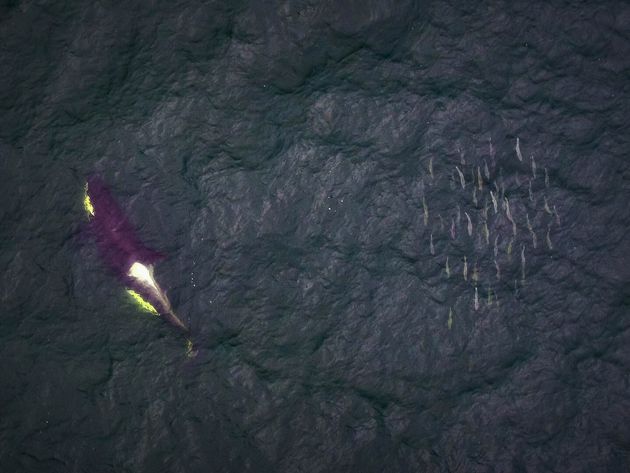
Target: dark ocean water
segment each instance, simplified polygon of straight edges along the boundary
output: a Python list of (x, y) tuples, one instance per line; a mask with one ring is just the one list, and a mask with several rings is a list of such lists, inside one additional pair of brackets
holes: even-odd
[[(626, 472), (630, 470), (630, 208), (630, 7), (624, 2), (407, 2), (403, 1), (275, 2), (102, 2), (6, 0), (0, 3), (0, 298), (0, 472)], [(169, 254), (155, 269), (178, 314), (191, 326), (200, 355), (188, 360), (182, 336), (160, 320), (139, 311), (83, 233), (86, 217), (82, 204), (85, 175), (100, 172), (146, 243)]]

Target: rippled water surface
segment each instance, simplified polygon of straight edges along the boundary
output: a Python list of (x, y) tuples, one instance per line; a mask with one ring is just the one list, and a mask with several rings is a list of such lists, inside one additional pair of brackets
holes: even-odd
[[(630, 9), (621, 2), (385, 2), (63, 2), (15, 0), (0, 3), (0, 264), (2, 268), (0, 334), (0, 471), (59, 472), (627, 472), (630, 468), (630, 238), (630, 141), (629, 137)], [(82, 203), (86, 175), (100, 173), (146, 244), (167, 254), (154, 271), (177, 313), (191, 328), (198, 356), (187, 357), (185, 339), (176, 329), (139, 309), (97, 253)]]

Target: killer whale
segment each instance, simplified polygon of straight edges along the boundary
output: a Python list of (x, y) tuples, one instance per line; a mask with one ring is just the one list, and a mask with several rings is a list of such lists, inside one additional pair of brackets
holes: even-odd
[[(163, 254), (147, 247), (140, 240), (130, 222), (101, 177), (93, 175), (86, 179), (83, 205), (88, 217), (90, 231), (102, 259), (123, 284), (139, 305), (149, 312), (162, 317), (172, 325), (189, 334), (189, 329), (174, 312), (166, 294), (155, 280), (153, 266), (156, 262), (164, 258)], [(189, 340), (189, 351), (193, 345)]]

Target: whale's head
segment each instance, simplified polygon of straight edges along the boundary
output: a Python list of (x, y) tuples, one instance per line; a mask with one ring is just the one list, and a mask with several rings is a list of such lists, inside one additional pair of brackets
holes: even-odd
[(165, 293), (160, 287), (154, 277), (152, 265), (146, 265), (139, 261), (135, 261), (131, 263), (127, 274), (130, 284), (137, 295), (142, 301), (143, 306), (149, 308), (150, 311), (160, 315), (169, 320), (172, 324), (177, 326), (186, 331), (188, 331), (187, 327), (175, 314)]

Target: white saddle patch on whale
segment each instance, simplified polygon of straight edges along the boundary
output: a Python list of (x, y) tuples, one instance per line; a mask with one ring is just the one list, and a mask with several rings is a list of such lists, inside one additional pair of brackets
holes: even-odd
[(158, 295), (162, 293), (153, 277), (152, 270), (143, 264), (138, 262), (134, 262), (131, 266), (128, 272), (128, 275), (133, 278), (151, 288), (155, 290)]

